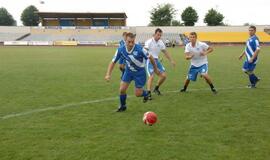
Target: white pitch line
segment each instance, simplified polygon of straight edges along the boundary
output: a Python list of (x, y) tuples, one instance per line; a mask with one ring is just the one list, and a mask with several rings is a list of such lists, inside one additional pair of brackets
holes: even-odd
[(99, 103), (102, 102), (114, 100), (118, 99), (118, 97), (115, 97), (111, 98), (101, 99), (97, 100), (85, 101), (77, 103), (71, 103), (58, 106), (47, 107), (47, 108), (36, 109), (24, 112), (11, 114), (7, 115), (4, 116), (0, 118), (1, 119), (7, 119), (11, 118), (16, 117), (27, 115), (35, 113), (46, 112), (44, 111), (58, 110), (70, 107), (74, 107), (87, 104)]
[[(250, 89), (246, 87), (228, 87), (226, 88), (217, 88), (217, 91), (222, 90), (226, 90), (241, 89)], [(208, 91), (209, 90), (210, 92), (210, 88), (202, 88), (200, 89), (187, 89), (187, 91)], [(175, 93), (180, 92), (180, 90), (177, 90), (173, 91), (166, 91), (163, 93)], [(259, 88), (262, 89), (270, 89), (270, 88)]]
[[(87, 104), (99, 103), (109, 101), (117, 100), (119, 98), (117, 97), (112, 97), (110, 98), (101, 99), (95, 100), (85, 101), (77, 103), (71, 103), (58, 106), (46, 107), (47, 108), (36, 109), (24, 112), (16, 113), (7, 115), (0, 117), (0, 120), (8, 119), (12, 118), (17, 117), (28, 115), (36, 113), (39, 113), (54, 110), (59, 110), (71, 107), (76, 107)], [(223, 90), (243, 89), (248, 89), (245, 87), (230, 87), (228, 88), (219, 88), (218, 91)], [(208, 88), (204, 88), (200, 89), (189, 89), (189, 91), (202, 91), (211, 90)], [(178, 90), (174, 90), (176, 91), (166, 91), (163, 93), (176, 93), (180, 91)], [(262, 89), (270, 89), (270, 87), (266, 87), (268, 88), (259, 88)], [(129, 96), (129, 98), (132, 98), (136, 96), (134, 96)]]

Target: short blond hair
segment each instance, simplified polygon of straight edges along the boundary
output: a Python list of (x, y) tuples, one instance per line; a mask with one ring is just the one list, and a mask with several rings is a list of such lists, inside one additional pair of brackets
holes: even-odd
[(196, 37), (197, 39), (197, 33), (195, 32), (191, 32), (190, 35), (192, 35)]
[(135, 38), (136, 36), (136, 34), (129, 32), (126, 34), (126, 37)]

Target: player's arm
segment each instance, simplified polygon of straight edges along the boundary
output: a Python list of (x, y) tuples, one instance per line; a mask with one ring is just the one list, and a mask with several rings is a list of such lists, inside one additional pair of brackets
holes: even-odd
[[(150, 55), (148, 51), (149, 51), (148, 45), (146, 45), (145, 45), (142, 50), (143, 54), (146, 59), (148, 58), (150, 62), (153, 66), (154, 70), (154, 71), (158, 76), (160, 73), (160, 72), (157, 67), (157, 65), (153, 56), (151, 54)], [(147, 44), (147, 42), (145, 43)]]
[(251, 64), (254, 60), (258, 55), (260, 51), (260, 49), (256, 49), (256, 50), (253, 55), (249, 61)]
[(186, 60), (189, 60), (193, 58), (194, 56), (195, 55), (189, 52), (186, 52), (185, 55)]
[(112, 58), (112, 62), (109, 63), (105, 77), (106, 82), (107, 81), (110, 81), (113, 69), (116, 63), (120, 58), (120, 52), (118, 52), (118, 48), (115, 54), (113, 60)]
[(175, 63), (176, 64), (174, 60), (173, 60), (171, 56), (167, 50), (162, 50), (162, 51), (167, 59), (168, 59), (173, 66), (174, 67), (175, 67)]
[(153, 66), (154, 70), (154, 71), (158, 76), (160, 73), (160, 71), (158, 69), (157, 64), (156, 64), (154, 59), (152, 55), (148, 53), (148, 49), (149, 51), (148, 47), (144, 47), (142, 50), (143, 54), (146, 59), (148, 58), (150, 62)]
[(208, 47), (206, 50), (201, 53), (201, 56), (205, 56), (212, 52), (213, 52), (213, 48), (212, 47)]
[(150, 50), (146, 47), (142, 48), (147, 52)]
[(115, 65), (115, 62), (110, 62), (109, 67), (108, 65), (107, 71), (105, 76), (105, 80), (108, 81), (110, 81), (112, 72)]
[(194, 56), (194, 55), (192, 52), (191, 54), (190, 45), (186, 45), (185, 48), (185, 59), (188, 60), (192, 59)]
[(245, 51), (243, 51), (243, 53), (239, 56), (239, 60), (241, 60), (245, 54)]
[(250, 59), (249, 61), (251, 64), (258, 55), (260, 51), (259, 41), (257, 40), (255, 41), (256, 45), (256, 50), (253, 55)]
[(160, 73), (160, 71), (159, 71), (156, 63), (152, 55), (149, 55), (148, 57), (150, 62), (153, 66), (154, 70), (154, 71), (158, 76)]

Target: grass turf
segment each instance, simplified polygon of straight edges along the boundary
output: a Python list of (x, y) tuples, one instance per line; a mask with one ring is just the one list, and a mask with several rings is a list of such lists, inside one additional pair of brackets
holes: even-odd
[[(172, 69), (167, 60), (163, 60), (169, 77), (161, 89), (165, 94), (159, 97), (155, 96), (153, 101), (143, 104), (142, 99), (133, 97), (133, 84), (129, 87), (127, 104), (128, 108), (127, 112), (118, 114), (114, 112), (118, 105), (118, 99), (94, 103), (88, 103), (49, 110), (45, 110), (49, 107), (56, 107), (67, 104), (117, 97), (120, 75), (118, 68), (114, 71), (112, 80), (109, 84), (103, 81), (107, 66), (116, 48), (89, 47), (0, 47), (0, 160), (50, 159), (54, 160), (59, 159), (63, 160), (106, 159), (114, 160), (125, 159), (166, 159), (171, 160), (175, 159), (192, 160), (261, 160), (270, 158), (270, 98), (270, 77), (269, 72), (270, 62), (269, 47), (263, 47), (260, 56), (260, 61), (255, 72), (262, 78), (257, 89), (248, 89), (244, 88), (248, 83), (248, 77), (241, 72), (242, 61), (237, 60), (239, 54), (243, 51), (243, 47), (214, 47), (215, 51), (209, 57), (209, 73), (213, 80), (216, 87), (219, 91), (218, 95), (213, 95), (206, 84), (200, 77), (196, 83), (190, 84), (188, 93), (180, 94), (176, 92), (183, 84), (189, 64), (183, 57), (183, 48), (169, 49), (177, 63), (176, 69)], [(151, 127), (145, 126), (142, 122), (143, 113), (150, 110), (156, 112), (158, 116), (158, 123)], [(39, 112), (3, 119), (5, 116), (29, 112), (35, 110)]]

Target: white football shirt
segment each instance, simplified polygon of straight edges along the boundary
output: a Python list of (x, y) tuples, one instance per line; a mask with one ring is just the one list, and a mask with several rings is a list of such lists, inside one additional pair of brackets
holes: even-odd
[(200, 56), (201, 52), (206, 51), (209, 47), (206, 43), (198, 41), (197, 41), (195, 46), (193, 47), (190, 41), (189, 43), (188, 43), (185, 48), (185, 53), (195, 54), (194, 55), (194, 56), (191, 60), (191, 65), (196, 66), (194, 67), (199, 67), (203, 65), (208, 63), (207, 56)]
[(149, 51), (147, 52), (153, 56), (153, 58), (158, 58), (161, 51), (166, 49), (166, 47), (162, 40), (161, 39), (157, 41), (153, 40), (155, 39), (153, 38), (150, 39), (145, 42), (145, 44), (144, 48), (145, 48)]

